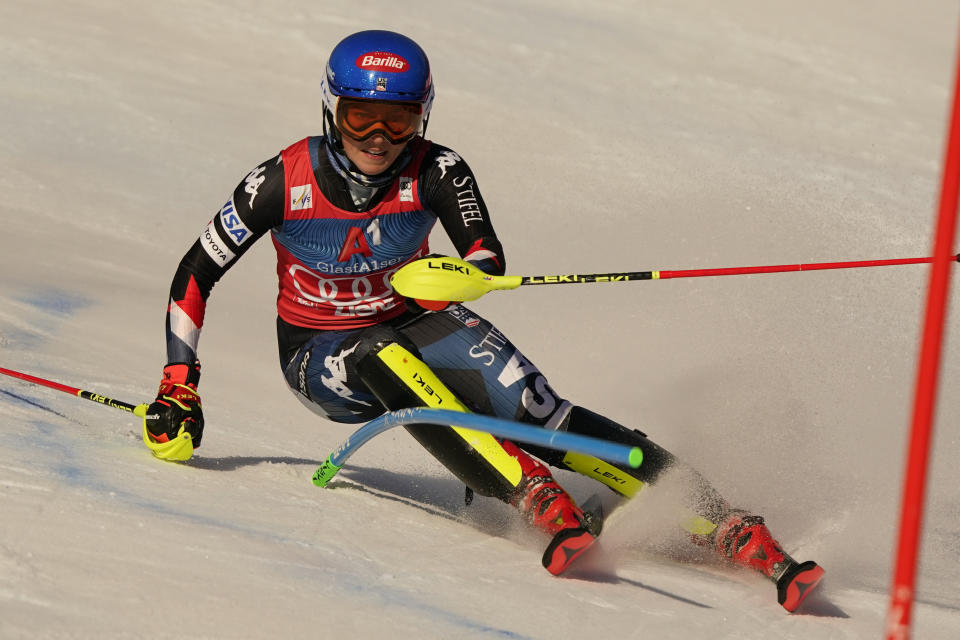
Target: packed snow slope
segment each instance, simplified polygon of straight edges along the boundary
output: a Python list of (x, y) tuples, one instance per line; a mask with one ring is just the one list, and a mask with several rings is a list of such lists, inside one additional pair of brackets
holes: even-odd
[[(511, 508), (486, 498), (464, 507), (462, 486), (399, 429), (363, 447), (328, 490), (311, 485), (312, 470), (353, 430), (317, 418), (294, 399), (281, 380), (274, 338), (275, 277), (271, 244), (263, 240), (213, 291), (200, 347), (206, 431), (198, 456), (187, 464), (160, 463), (140, 443), (140, 424), (128, 414), (5, 377), (0, 382), (0, 635), (4, 638), (800, 638), (880, 638), (887, 605), (919, 334), (929, 268), (921, 266), (525, 289), (491, 294), (470, 307), (495, 321), (566, 397), (638, 429), (700, 469), (733, 503), (761, 512), (789, 552), (828, 569), (822, 597), (794, 616), (781, 611), (771, 584), (689, 549), (672, 528), (670, 487), (651, 490), (614, 515), (597, 549), (567, 578), (552, 578), (538, 564), (545, 540), (521, 526)], [(0, 364), (133, 403), (151, 400), (165, 359), (163, 321), (171, 276), (181, 256), (247, 172), (294, 140), (320, 132), (320, 78), (329, 49), (346, 34), (368, 28), (390, 28), (414, 36), (430, 54), (438, 93), (428, 134), (470, 161), (508, 254), (511, 275), (696, 268), (925, 256), (930, 252), (953, 71), (958, 7), (946, 0), (763, 1), (458, 1), (327, 3), (299, 1), (39, 2), (4, 0), (0, 10)], [(956, 589), (960, 543), (959, 339), (956, 314), (949, 319), (914, 626), (918, 639), (960, 638), (960, 600)], [(563, 471), (558, 476), (582, 500), (599, 489)]]

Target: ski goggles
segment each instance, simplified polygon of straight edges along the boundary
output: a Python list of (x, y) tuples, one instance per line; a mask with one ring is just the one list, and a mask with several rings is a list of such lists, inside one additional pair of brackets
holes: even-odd
[(347, 98), (340, 98), (337, 103), (336, 124), (339, 130), (354, 140), (363, 141), (379, 132), (395, 144), (405, 142), (413, 137), (419, 130), (422, 118), (422, 107), (419, 103), (405, 102), (393, 102)]

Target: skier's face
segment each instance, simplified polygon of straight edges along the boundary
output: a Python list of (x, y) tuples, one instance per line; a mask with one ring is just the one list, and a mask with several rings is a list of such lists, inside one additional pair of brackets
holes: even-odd
[(399, 156), (407, 142), (396, 144), (391, 143), (384, 135), (377, 133), (364, 141), (357, 141), (346, 135), (341, 136), (343, 146), (345, 154), (356, 166), (363, 173), (372, 176), (377, 175), (387, 170)]

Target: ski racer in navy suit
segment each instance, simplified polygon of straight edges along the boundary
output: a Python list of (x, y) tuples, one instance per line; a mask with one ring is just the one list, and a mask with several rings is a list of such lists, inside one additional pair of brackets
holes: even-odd
[[(681, 463), (647, 437), (561, 397), (543, 375), (493, 324), (460, 304), (422, 304), (400, 297), (390, 286), (390, 276), (402, 266), (429, 255), (429, 234), (438, 221), (461, 257), (481, 271), (502, 276), (506, 261), (473, 172), (459, 153), (423, 138), (435, 94), (427, 54), (411, 39), (389, 31), (364, 31), (345, 38), (332, 50), (323, 80), (323, 135), (304, 138), (252, 169), (238, 185), (180, 262), (173, 279), (166, 318), (167, 358), (160, 389), (144, 420), (144, 442), (159, 459), (187, 460), (201, 443), (204, 423), (197, 387), (200, 375), (197, 347), (208, 298), (215, 284), (258, 239), (269, 233), (277, 253), (279, 361), (287, 383), (302, 402), (324, 418), (341, 423), (365, 423), (384, 412), (418, 405), (416, 396), (379, 356), (389, 347), (421, 360), (470, 411), (638, 446), (645, 455), (640, 469), (616, 467), (595, 459), (494, 439), (480, 446), (452, 428), (408, 425), (406, 430), (472, 491), (508, 502), (551, 538), (542, 562), (551, 573), (561, 574), (599, 535), (600, 519), (580, 508), (553, 477), (547, 465), (579, 471), (627, 497)], [(813, 562), (798, 563), (782, 550), (759, 516), (732, 507), (698, 474), (686, 467), (692, 480), (688, 512), (682, 523), (696, 542), (709, 546), (736, 563), (752, 567), (776, 583), (781, 604), (793, 611), (824, 571)]]

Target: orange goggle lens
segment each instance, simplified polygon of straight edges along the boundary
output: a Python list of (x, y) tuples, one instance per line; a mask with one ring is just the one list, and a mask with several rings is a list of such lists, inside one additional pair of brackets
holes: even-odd
[(419, 129), (422, 117), (421, 105), (417, 103), (408, 103), (350, 99), (341, 98), (338, 103), (336, 122), (338, 129), (350, 137), (358, 141), (365, 140), (377, 133), (381, 133), (393, 143), (403, 142), (413, 137)]

